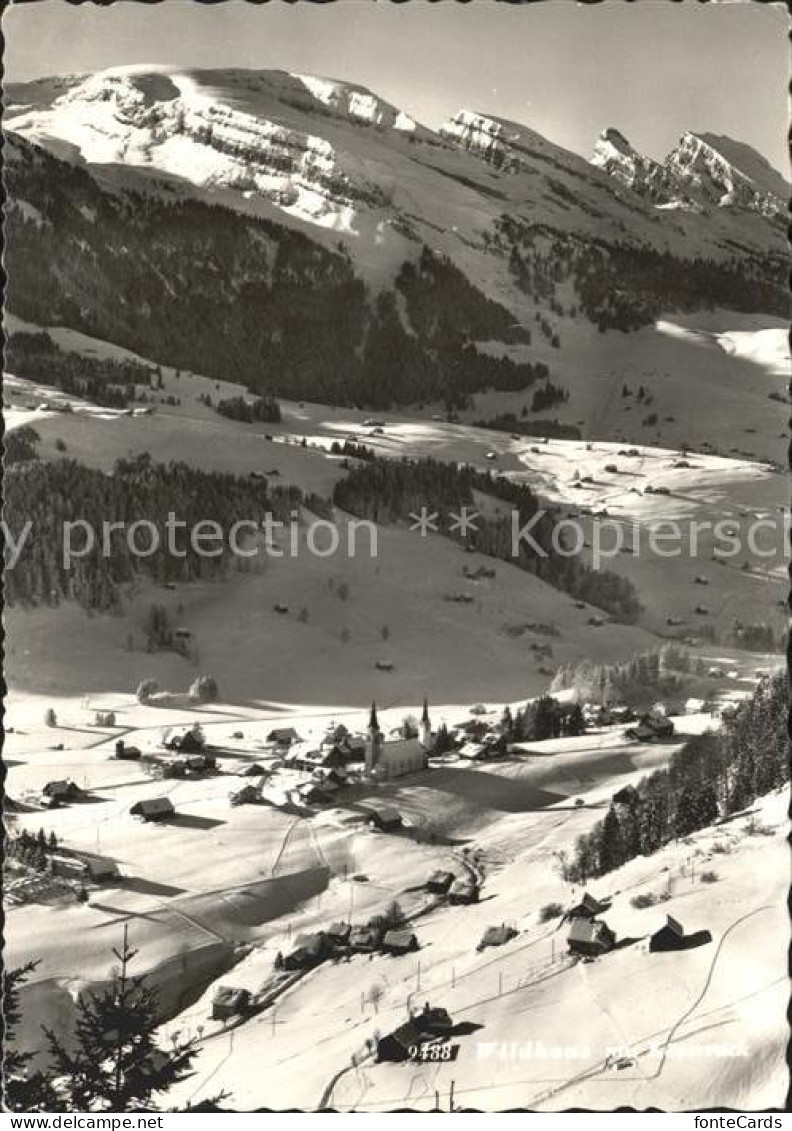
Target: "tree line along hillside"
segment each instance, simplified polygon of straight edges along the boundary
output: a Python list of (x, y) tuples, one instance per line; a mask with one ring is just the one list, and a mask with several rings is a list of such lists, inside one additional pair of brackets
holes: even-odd
[(653, 853), (670, 842), (685, 837), (714, 823), (718, 818), (744, 811), (758, 798), (785, 784), (789, 778), (789, 681), (785, 671), (763, 680), (749, 698), (723, 712), (721, 728), (692, 737), (673, 754), (670, 765), (641, 779), (636, 788), (623, 802), (613, 802), (603, 820), (576, 842), (573, 852), (563, 862), (564, 877), (576, 884), (605, 874), (636, 857)]
[(404, 263), (391, 290), (372, 297), (342, 246), (330, 250), (295, 230), (224, 207), (186, 198), (167, 183), (141, 191), (101, 187), (87, 170), (59, 160), (17, 137), (8, 146), (6, 180), (9, 196), (30, 206), (9, 210), (6, 227), (7, 309), (34, 324), (67, 326), (171, 366), (225, 379), (231, 374), (257, 394), (374, 407), (442, 399), (454, 405), (484, 388), (523, 389), (547, 375), (546, 367), (478, 353), (475, 340), (530, 341), (529, 333), (515, 326), (511, 313), (479, 292), (452, 263), (416, 246), (417, 263)]
[(638, 709), (645, 709), (664, 699), (678, 700), (691, 694), (690, 686), (706, 674), (707, 664), (701, 657), (694, 657), (683, 647), (675, 643), (668, 643), (659, 649), (633, 655), (629, 659), (608, 664), (587, 660), (559, 665), (551, 685), (551, 691), (572, 690), (580, 700), (594, 702), (604, 705), (624, 705)]
[(746, 312), (788, 315), (788, 262), (779, 253), (760, 258), (735, 245), (733, 258), (721, 260), (692, 255), (683, 259), (645, 244), (575, 240), (505, 214), (499, 218), (491, 244), (508, 257), (510, 273), (521, 290), (560, 313), (565, 313), (557, 298), (557, 287), (571, 281), (576, 294), (575, 308), (567, 313), (584, 315), (602, 331), (610, 329), (633, 330), (652, 323), (664, 311), (692, 311), (720, 306)]
[[(5, 476), (5, 520), (16, 538), (27, 520), (32, 524), (17, 563), (5, 573), (5, 598), (9, 605), (56, 604), (65, 597), (92, 611), (111, 612), (119, 607), (119, 586), (142, 574), (161, 582), (218, 578), (228, 566), (227, 533), (236, 521), (262, 522), (268, 512), (278, 521), (288, 522), (291, 512), (303, 499), (298, 488), (271, 487), (263, 480), (198, 470), (181, 463), (157, 464), (145, 453), (131, 460), (118, 460), (109, 475), (66, 458), (50, 461), (24, 459), (8, 464)], [(131, 525), (139, 521), (154, 524), (160, 543), (153, 553), (135, 554), (130, 550), (126, 535)], [(190, 532), (206, 521), (217, 523), (223, 534), (222, 542), (198, 541), (199, 547), (213, 551), (222, 544), (224, 552), (213, 557), (195, 551)], [(65, 523), (74, 523), (72, 543), (75, 554), (68, 568), (64, 561), (63, 532)], [(145, 528), (135, 535), (133, 543), (146, 552), (153, 538)], [(80, 522), (87, 523), (96, 537), (92, 549), (83, 555), (87, 535)], [(113, 521), (122, 525), (108, 534), (108, 553), (104, 553), (102, 530)], [(172, 512), (183, 526), (168, 531), (168, 516)], [(35, 441), (26, 435), (22, 438), (35, 452)]]
[[(447, 516), (463, 507), (475, 510), (475, 490), (510, 506), (515, 517), (476, 517), (476, 529), (463, 536), (446, 526), (444, 532), (472, 549), (509, 562), (578, 599), (597, 606), (622, 623), (634, 623), (642, 609), (633, 583), (615, 574), (591, 569), (576, 555), (568, 553), (563, 531), (559, 537), (555, 512), (540, 507), (538, 499), (528, 487), (491, 474), (428, 459), (399, 461), (372, 459), (352, 470), (334, 486), (333, 504), (353, 514), (379, 523), (406, 520), (423, 508)], [(515, 548), (512, 523), (516, 521), (518, 530), (533, 522), (529, 533), (538, 550), (524, 537)]]
[(134, 360), (108, 357), (100, 358), (62, 350), (46, 332), (19, 331), (8, 335), (5, 351), (5, 368), (18, 376), (91, 401), (103, 407), (124, 408), (127, 403), (136, 399), (136, 386), (150, 387), (158, 378), (157, 369)]

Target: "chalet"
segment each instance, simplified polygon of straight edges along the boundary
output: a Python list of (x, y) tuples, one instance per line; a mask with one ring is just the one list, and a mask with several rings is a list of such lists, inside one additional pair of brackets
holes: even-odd
[(686, 934), (683, 925), (671, 915), (667, 915), (665, 925), (651, 936), (649, 946), (649, 952), (662, 952), (689, 949), (712, 942), (712, 935), (707, 929), (690, 934)]
[(479, 890), (477, 885), (470, 879), (466, 877), (460, 877), (454, 881), (448, 893), (449, 902), (456, 905), (465, 904), (471, 904), (477, 902), (479, 897)]
[(141, 750), (135, 747), (126, 745), (123, 739), (119, 739), (115, 745), (115, 758), (125, 760), (137, 760), (141, 758)]
[(190, 755), (186, 760), (186, 768), (193, 773), (200, 773), (209, 771), (213, 771), (217, 769), (217, 760), (215, 754), (205, 753)]
[(296, 758), (287, 759), (288, 763), (306, 769), (342, 770), (347, 760), (343, 749), (338, 745), (329, 746), (323, 746), (318, 749), (305, 751), (298, 754)]
[(615, 935), (602, 920), (583, 918), (573, 918), (568, 939), (568, 945), (570, 953), (587, 957), (596, 957), (612, 949), (616, 940)]
[(402, 825), (402, 818), (399, 812), (395, 808), (376, 802), (370, 801), (365, 803), (361, 803), (360, 807), (366, 814), (367, 823), (381, 831), (389, 832), (399, 829)]
[(326, 936), (330, 944), (335, 947), (347, 945), (349, 941), (351, 930), (350, 924), (342, 921), (338, 921), (331, 924), (326, 932)]
[(427, 891), (444, 895), (448, 893), (454, 881), (454, 875), (452, 872), (439, 870), (432, 873), (427, 881), (426, 886)]
[(397, 930), (390, 930), (386, 932), (382, 940), (381, 947), (384, 952), (395, 956), (402, 955), (419, 949), (419, 943), (416, 935), (408, 930), (401, 929)]
[(278, 728), (271, 731), (267, 736), (266, 741), (282, 747), (288, 747), (300, 741), (300, 736), (293, 727), (287, 728)]
[(139, 816), (148, 821), (166, 820), (174, 815), (175, 811), (172, 801), (167, 796), (139, 801), (130, 808), (130, 815)]
[(226, 1021), (232, 1017), (244, 1015), (248, 1011), (251, 1001), (251, 995), (249, 990), (230, 986), (219, 986), (213, 998), (211, 1015), (212, 1019)]
[(378, 928), (369, 925), (361, 927), (352, 927), (349, 934), (348, 943), (349, 948), (354, 951), (367, 953), (376, 951), (380, 944), (381, 938), (381, 934)]
[(165, 748), (185, 754), (195, 754), (203, 752), (205, 741), (201, 733), (195, 729), (191, 729), (180, 735), (173, 736), (166, 740), (164, 744)]
[(59, 803), (64, 803), (76, 800), (82, 795), (82, 791), (72, 779), (63, 779), (48, 782), (44, 787), (42, 791), (43, 796), (48, 799), (57, 801)]
[(436, 1037), (444, 1037), (449, 1035), (453, 1028), (452, 1020), (447, 1010), (441, 1007), (431, 1007), (427, 1001), (421, 1012), (413, 1016), (412, 1020), (420, 1032)]
[(343, 742), (342, 747), (345, 757), (346, 763), (362, 763), (365, 761), (367, 744), (365, 736), (361, 735), (348, 735)]
[(478, 945), (477, 949), (482, 950), (488, 947), (493, 947), (505, 945), (518, 934), (517, 930), (510, 926), (503, 924), (499, 926), (494, 926), (487, 928)]
[(311, 746), (309, 742), (298, 741), (293, 744), (280, 746), (279, 750), (283, 755), (284, 764), (289, 768), (305, 770), (312, 769), (320, 762), (321, 754), (320, 750)]
[(585, 919), (592, 920), (599, 914), (607, 910), (610, 904), (605, 902), (600, 901), (586, 892), (579, 903), (571, 908), (567, 913), (567, 918), (572, 920), (577, 919)]
[(328, 803), (332, 800), (332, 796), (338, 787), (333, 783), (318, 784), (314, 782), (304, 782), (296, 787), (293, 793), (298, 804), (311, 805), (319, 805)]
[(302, 935), (297, 938), (295, 948), (284, 960), (284, 969), (291, 970), (310, 969), (323, 961), (327, 953), (327, 946), (326, 937), (322, 931), (312, 934)]
[(656, 710), (642, 716), (638, 724), (624, 732), (627, 738), (643, 742), (650, 741), (656, 741), (674, 735), (674, 725), (671, 719)]
[(233, 807), (248, 803), (255, 803), (261, 800), (261, 793), (259, 788), (252, 784), (248, 784), (228, 795), (230, 803)]
[(410, 1019), (389, 1034), (377, 1040), (376, 1059), (380, 1062), (403, 1062), (411, 1059), (411, 1049), (435, 1039), (429, 1034), (421, 1032), (418, 1028), (414, 1019)]
[(684, 945), (685, 934), (683, 925), (671, 915), (667, 915), (665, 925), (651, 936), (649, 950), (654, 951), (660, 951), (682, 949)]
[(165, 762), (162, 766), (162, 777), (168, 779), (182, 779), (187, 776), (188, 764), (187, 759), (176, 759)]
[(489, 724), (484, 720), (478, 717), (460, 722), (452, 729), (458, 733), (463, 734), (475, 739), (482, 739), (489, 732)]
[(411, 1058), (410, 1048), (444, 1039), (450, 1035), (453, 1029), (451, 1017), (445, 1009), (440, 1007), (430, 1007), (428, 1002), (421, 1012), (411, 1015), (409, 1019), (388, 1035), (378, 1039), (376, 1054), (378, 1061), (402, 1062)]
[(484, 760), (490, 756), (491, 752), (489, 747), (483, 743), (469, 741), (464, 743), (458, 752), (460, 757), (468, 760), (475, 761)]
[(119, 870), (116, 861), (102, 857), (77, 854), (73, 855), (65, 853), (51, 853), (48, 858), (51, 871), (56, 875), (69, 876), (97, 882), (119, 876)]

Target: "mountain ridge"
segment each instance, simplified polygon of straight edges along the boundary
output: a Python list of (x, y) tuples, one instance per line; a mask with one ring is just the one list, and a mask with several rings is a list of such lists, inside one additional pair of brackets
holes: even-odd
[[(601, 329), (635, 330), (665, 313), (718, 305), (747, 312), (786, 313), (788, 261), (785, 233), (779, 218), (743, 206), (747, 194), (736, 194), (733, 207), (664, 208), (524, 125), (462, 110), (436, 134), (355, 84), (278, 72), (206, 71), (132, 67), (8, 88), (6, 124), (7, 145), (9, 310), (41, 325), (62, 324), (174, 365), (222, 375), (230, 357), (251, 388), (309, 399), (350, 399), (381, 406), (385, 390), (397, 401), (464, 397), (477, 389), (535, 379), (503, 364), (499, 373), (476, 344), (522, 342), (535, 365), (537, 339), (562, 349), (564, 321), (584, 317)], [(343, 294), (347, 324), (341, 332), (331, 326)], [(301, 335), (320, 345), (283, 351)], [(137, 319), (126, 292), (148, 313)], [(710, 160), (708, 154), (689, 153), (690, 163)], [(259, 326), (265, 310), (272, 326)]]
[(702, 211), (708, 208), (743, 208), (769, 218), (783, 217), (788, 210), (790, 186), (763, 156), (747, 144), (725, 136), (684, 130), (676, 147), (661, 161), (642, 155), (617, 128), (607, 127), (599, 136), (590, 162), (618, 181), (661, 207), (676, 207)]

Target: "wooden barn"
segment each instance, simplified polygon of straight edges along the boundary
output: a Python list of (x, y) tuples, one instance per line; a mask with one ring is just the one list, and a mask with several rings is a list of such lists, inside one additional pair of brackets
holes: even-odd
[(404, 929), (386, 931), (381, 944), (382, 950), (386, 953), (397, 956), (409, 953), (420, 949), (417, 937), (413, 932)]
[(570, 953), (589, 957), (596, 957), (612, 949), (616, 941), (615, 935), (604, 921), (592, 919), (577, 918), (572, 921), (568, 938), (568, 945)]
[(454, 882), (454, 873), (447, 871), (438, 870), (432, 873), (427, 881), (426, 886), (427, 891), (438, 894), (444, 895), (448, 893)]
[(649, 946), (650, 952), (664, 952), (691, 949), (712, 942), (712, 936), (708, 930), (701, 930), (687, 935), (681, 922), (670, 915), (666, 915), (666, 924), (651, 936)]
[(377, 928), (370, 926), (360, 926), (351, 928), (348, 940), (348, 945), (351, 950), (364, 953), (370, 953), (375, 951), (379, 948), (381, 937), (381, 933)]
[(250, 990), (229, 986), (219, 986), (213, 998), (211, 1016), (213, 1020), (228, 1020), (233, 1017), (243, 1015), (248, 1011), (251, 1000)]
[(338, 921), (331, 924), (326, 933), (328, 941), (333, 947), (345, 947), (349, 941), (351, 930), (350, 924), (342, 921)]
[(284, 958), (284, 968), (288, 970), (308, 969), (321, 963), (327, 955), (327, 940), (323, 932), (303, 935), (298, 937), (294, 950)]
[(477, 949), (482, 950), (488, 947), (494, 947), (504, 945), (519, 934), (516, 929), (505, 924), (499, 926), (494, 926), (487, 928), (478, 945)]
[(266, 738), (267, 743), (272, 743), (280, 747), (289, 747), (301, 741), (300, 737), (296, 730), (292, 727), (286, 728), (277, 728), (269, 732)]
[(48, 799), (60, 803), (65, 803), (76, 800), (82, 795), (82, 792), (75, 782), (69, 779), (49, 781), (44, 787), (42, 791), (43, 796)]
[(403, 1062), (410, 1059), (410, 1049), (425, 1044), (443, 1039), (449, 1036), (453, 1028), (453, 1023), (448, 1011), (441, 1007), (431, 1007), (427, 1002), (422, 1011), (413, 1015), (399, 1027), (377, 1041), (377, 1061)]
[(449, 890), (448, 895), (449, 903), (457, 905), (471, 904), (478, 901), (479, 895), (479, 889), (472, 879), (465, 877), (461, 877), (456, 879)]
[(610, 905), (606, 902), (602, 902), (586, 892), (578, 904), (569, 909), (567, 916), (570, 919), (587, 919), (592, 920), (598, 915), (605, 911)]
[(167, 796), (139, 801), (130, 808), (130, 814), (134, 816), (140, 816), (146, 821), (166, 820), (176, 814), (172, 801)]
[(399, 812), (393, 807), (375, 802), (367, 802), (359, 807), (366, 813), (367, 822), (381, 831), (393, 831), (399, 829), (402, 825), (402, 818)]
[(412, 1019), (399, 1026), (389, 1034), (377, 1040), (376, 1053), (376, 1059), (380, 1062), (403, 1062), (411, 1059), (411, 1049), (426, 1043), (434, 1039), (428, 1034), (420, 1031)]
[(139, 748), (132, 746), (127, 746), (123, 739), (119, 739), (115, 745), (115, 758), (125, 760), (139, 760), (142, 756)]

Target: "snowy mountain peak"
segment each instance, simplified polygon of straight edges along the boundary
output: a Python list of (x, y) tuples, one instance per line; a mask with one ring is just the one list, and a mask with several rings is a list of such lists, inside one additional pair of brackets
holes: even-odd
[(302, 74), (293, 74), (292, 77), (300, 81), (317, 101), (338, 115), (347, 117), (351, 120), (382, 128), (389, 128), (409, 134), (428, 133), (406, 114), (363, 87), (335, 80)]
[(685, 131), (674, 149), (660, 162), (637, 152), (617, 129), (610, 128), (600, 133), (590, 162), (659, 207), (698, 210), (712, 208), (733, 208), (748, 209), (770, 219), (785, 214), (789, 190), (780, 174), (763, 158), (747, 145), (714, 135)]

